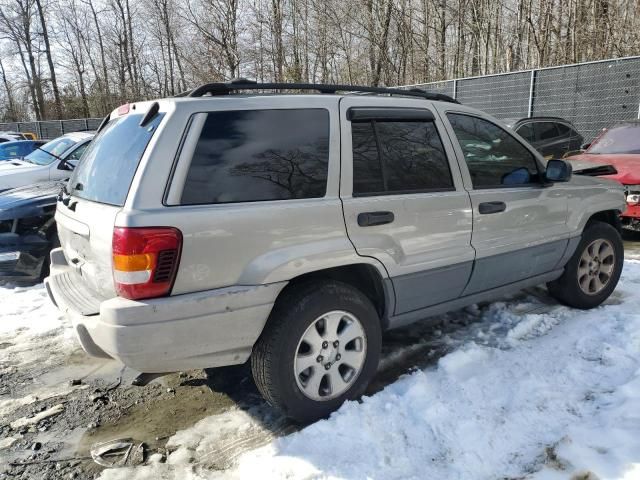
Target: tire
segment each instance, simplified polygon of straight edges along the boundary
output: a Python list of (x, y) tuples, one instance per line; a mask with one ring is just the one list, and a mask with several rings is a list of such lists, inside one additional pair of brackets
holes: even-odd
[(550, 294), (562, 303), (575, 308), (584, 309), (590, 309), (598, 306), (609, 297), (617, 285), (622, 271), (624, 260), (624, 250), (620, 233), (613, 227), (606, 223), (597, 221), (587, 225), (575, 252), (567, 264), (561, 277), (547, 285)]
[(344, 401), (357, 399), (362, 395), (376, 372), (380, 356), (381, 342), (381, 327), (379, 317), (372, 303), (363, 293), (349, 285), (338, 281), (318, 281), (304, 284), (285, 294), (278, 300), (263, 332), (254, 347), (251, 359), (252, 372), (257, 388), (270, 405), (280, 410), (288, 417), (302, 423), (308, 423), (326, 417), (342, 405)]
[(49, 240), (50, 243), (50, 247), (44, 259), (39, 277), (39, 281), (42, 282), (49, 275), (50, 271), (50, 253), (52, 249), (59, 248), (60, 244), (57, 232), (54, 224), (54, 230)]

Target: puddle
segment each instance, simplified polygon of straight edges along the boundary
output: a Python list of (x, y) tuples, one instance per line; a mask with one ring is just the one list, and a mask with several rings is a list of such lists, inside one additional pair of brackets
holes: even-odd
[[(181, 385), (182, 381), (176, 373), (153, 383), (146, 387), (129, 387), (141, 390), (140, 400), (138, 404), (133, 404), (128, 411), (114, 422), (105, 424), (85, 432), (78, 445), (76, 453), (80, 455), (86, 455), (93, 444), (119, 438), (131, 437), (136, 440), (145, 442), (152, 449), (164, 446), (167, 439), (178, 431), (190, 427), (203, 418), (223, 412), (235, 404), (229, 397), (211, 390), (205, 383), (193, 385)], [(168, 388), (174, 389), (174, 393), (167, 393)]]

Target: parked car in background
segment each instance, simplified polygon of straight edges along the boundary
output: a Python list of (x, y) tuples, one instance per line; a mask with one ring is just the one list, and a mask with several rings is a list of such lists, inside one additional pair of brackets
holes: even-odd
[(59, 181), (31, 185), (10, 190), (0, 193), (0, 281), (25, 282), (30, 283), (40, 281), (49, 273), (49, 254), (51, 249), (59, 245), (55, 224), (54, 215), (56, 207), (56, 199), (64, 183)]
[(0, 191), (11, 189), (40, 182), (53, 181), (69, 178), (71, 171), (87, 147), (94, 135), (94, 132), (74, 132), (59, 137), (45, 144), (23, 158), (4, 162), (0, 162)]
[[(88, 354), (117, 359), (140, 372), (153, 373), (241, 364), (250, 359), (255, 382), (266, 400), (292, 418), (305, 422), (327, 416), (346, 400), (360, 397), (378, 368), (382, 332), (530, 286), (546, 283), (552, 296), (575, 308), (593, 308), (608, 298), (618, 282), (624, 259), (617, 218), (625, 203), (622, 188), (614, 182), (572, 174), (565, 160), (551, 160), (544, 166), (541, 155), (495, 119), (443, 95), (411, 91), (323, 85), (265, 85), (243, 81), (201, 86), (185, 96), (125, 105), (111, 112), (60, 196), (55, 214), (61, 246), (51, 252), (51, 275), (44, 280), (53, 303), (72, 320), (79, 341)], [(317, 90), (325, 94), (247, 94), (246, 90)], [(382, 95), (336, 94), (341, 89)]]
[(19, 159), (24, 157), (48, 142), (41, 140), (19, 140), (17, 141), (13, 141), (0, 143), (0, 161), (15, 159)]
[(574, 165), (583, 168), (589, 165), (596, 167), (610, 165), (614, 167), (617, 173), (603, 176), (617, 181), (625, 187), (627, 206), (621, 217), (622, 226), (626, 229), (640, 232), (640, 121), (632, 120), (619, 123), (610, 128), (603, 131), (588, 147), (584, 152), (566, 158)]
[(0, 143), (19, 140), (25, 140), (29, 139), (23, 134), (19, 132), (11, 132), (3, 131), (1, 132), (0, 133)]
[(535, 149), (539, 151), (546, 160), (553, 158), (562, 158), (568, 153), (580, 149), (584, 141), (583, 136), (579, 134), (574, 126), (568, 121), (558, 117), (530, 117), (532, 118), (514, 119), (509, 119), (505, 120), (505, 124), (531, 144)]

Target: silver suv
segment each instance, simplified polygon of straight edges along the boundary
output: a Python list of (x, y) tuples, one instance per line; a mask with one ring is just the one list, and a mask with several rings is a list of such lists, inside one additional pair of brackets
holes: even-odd
[[(45, 282), (53, 302), (71, 319), (84, 350), (91, 355), (118, 359), (134, 369), (150, 373), (241, 364), (250, 360), (255, 381), (264, 398), (292, 418), (305, 422), (326, 416), (346, 400), (361, 396), (377, 369), (383, 331), (545, 282), (552, 296), (575, 308), (592, 308), (603, 302), (615, 289), (623, 264), (623, 248), (618, 230), (618, 215), (625, 206), (623, 190), (613, 182), (577, 175), (561, 160), (550, 161), (545, 167), (537, 151), (495, 119), (444, 96), (412, 91), (345, 86), (233, 83), (204, 85), (184, 96), (120, 106), (104, 122), (59, 199), (56, 218), (62, 247), (51, 252), (51, 274)], [(269, 89), (318, 90), (323, 94), (263, 94)]]

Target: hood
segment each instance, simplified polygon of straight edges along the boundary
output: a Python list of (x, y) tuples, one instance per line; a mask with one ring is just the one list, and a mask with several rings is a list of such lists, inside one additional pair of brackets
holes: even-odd
[(635, 185), (640, 184), (640, 154), (594, 154), (584, 153), (578, 155), (572, 156), (565, 159), (571, 163), (574, 170), (596, 167), (597, 166), (611, 165), (617, 170), (617, 174), (603, 176), (603, 177), (612, 179), (626, 185), (633, 184)]
[(0, 175), (20, 171), (41, 167), (41, 165), (37, 165), (26, 161), (20, 158), (14, 158), (9, 160), (0, 160)]
[(57, 197), (65, 182), (57, 181), (53, 182), (45, 182), (17, 188), (5, 191), (0, 194), (0, 221), (10, 219), (41, 215), (48, 212), (42, 210), (46, 207), (55, 206)]

